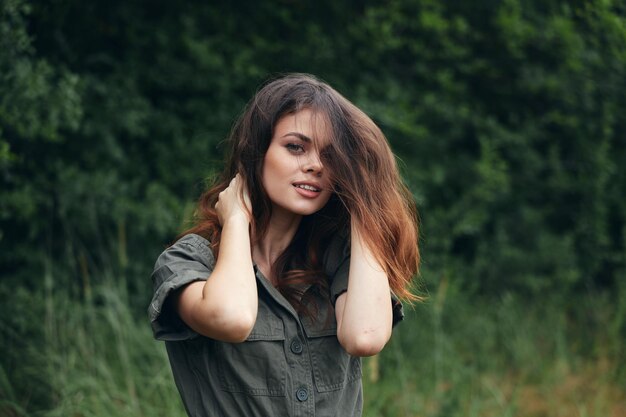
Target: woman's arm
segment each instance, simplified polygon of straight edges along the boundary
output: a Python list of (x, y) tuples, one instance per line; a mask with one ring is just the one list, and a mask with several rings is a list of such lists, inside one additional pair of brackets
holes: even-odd
[(258, 298), (250, 246), (249, 224), (248, 211), (245, 206), (250, 204), (246, 192), (244, 192), (244, 202), (240, 198), (241, 179), (237, 175), (231, 182), (228, 188), (221, 193), (216, 207), (222, 227), (219, 255), (214, 268), (208, 280), (191, 283), (182, 289), (175, 300), (175, 306), (180, 317), (192, 329), (202, 335), (226, 342), (242, 342), (247, 338), (255, 323), (258, 305)]
[(391, 336), (392, 326), (392, 306), (390, 298), (390, 289), (387, 275), (364, 242), (356, 226), (352, 223), (351, 232), (351, 252), (348, 289), (336, 299), (335, 310), (338, 327), (337, 334), (340, 343), (349, 354), (356, 356), (371, 356), (380, 352)]

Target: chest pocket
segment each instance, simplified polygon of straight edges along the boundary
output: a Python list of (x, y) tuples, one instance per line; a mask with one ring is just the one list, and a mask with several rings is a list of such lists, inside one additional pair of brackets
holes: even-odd
[(329, 308), (326, 312), (318, 315), (316, 321), (305, 317), (302, 322), (308, 340), (311, 356), (314, 380), (318, 392), (328, 392), (342, 389), (348, 384), (361, 378), (362, 374), (360, 358), (349, 355), (340, 344), (337, 338), (337, 327), (333, 309)]
[(264, 305), (260, 303), (256, 323), (249, 337), (242, 343), (217, 343), (216, 349), (217, 367), (221, 388), (229, 392), (245, 393), (249, 395), (270, 396), (285, 396), (286, 375), (287, 365), (284, 350), (284, 342), (285, 338), (283, 322)]

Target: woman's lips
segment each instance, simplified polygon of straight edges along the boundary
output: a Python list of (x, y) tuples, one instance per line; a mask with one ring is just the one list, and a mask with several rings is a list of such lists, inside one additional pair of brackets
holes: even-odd
[(299, 194), (307, 198), (314, 198), (320, 195), (320, 194), (322, 190), (319, 188), (310, 184), (294, 184), (294, 187)]

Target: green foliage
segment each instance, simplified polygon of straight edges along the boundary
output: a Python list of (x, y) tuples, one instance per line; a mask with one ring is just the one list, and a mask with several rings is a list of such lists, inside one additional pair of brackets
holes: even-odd
[[(427, 304), (421, 305), (409, 313), (407, 320), (398, 326), (390, 343), (378, 358), (369, 358), (365, 363), (364, 385), (365, 416), (534, 416), (572, 415), (605, 416), (624, 406), (624, 367), (619, 364), (625, 347), (626, 328), (614, 309), (625, 294), (610, 297), (598, 294), (578, 296), (570, 300), (557, 296), (534, 300), (510, 293), (498, 298), (493, 297), (468, 299), (462, 290), (449, 281), (442, 281)], [(612, 328), (621, 328), (620, 333), (608, 333), (601, 329), (607, 325)]]
[[(364, 359), (364, 416), (490, 416), (582, 415), (602, 417), (624, 406), (626, 371), (621, 361), (625, 352), (626, 328), (624, 324), (626, 305), (626, 286), (622, 285), (616, 294), (586, 294), (568, 300), (563, 297), (547, 297), (538, 302), (510, 293), (498, 298), (466, 297), (465, 292), (449, 281), (443, 281), (427, 303), (406, 310), (407, 318), (395, 328), (392, 340), (378, 357)], [(0, 310), (6, 318), (0, 325), (0, 337), (3, 342), (3, 361), (0, 370), (0, 416), (84, 416), (129, 417), (140, 416), (184, 416), (184, 410), (174, 384), (163, 344), (155, 342), (143, 317), (133, 314), (132, 301), (123, 289), (128, 286), (121, 277), (104, 272), (82, 301), (78, 302), (70, 289), (59, 284), (59, 271), (52, 269), (43, 278), (42, 287), (32, 290), (21, 288), (10, 293), (5, 287), (0, 293)]]
[(626, 210), (619, 189), (626, 189), (620, 168), (625, 163), (624, 119), (626, 61), (622, 58), (626, 40), (624, 17), (612, 3), (593, 2), (580, 9), (556, 2), (537, 5), (528, 2), (506, 1), (494, 6), (420, 1), (402, 1), (368, 9), (357, 42), (359, 64), (357, 101), (383, 125), (405, 166), (406, 175), (420, 205), (423, 222), (425, 259), (428, 267), (485, 293), (513, 289), (534, 294), (545, 291), (614, 285), (616, 277), (624, 272), (624, 225)]
[[(425, 268), (464, 283), (465, 288), (485, 292), (517, 291), (536, 292), (614, 285), (615, 277), (626, 270), (624, 238), (626, 208), (619, 192), (626, 188), (624, 174), (619, 168), (624, 163), (625, 65), (626, 28), (618, 7), (610, 2), (589, 2), (576, 7), (558, 2), (537, 4), (508, 0), (492, 5), (406, 0), (360, 7), (318, 4), (271, 7), (264, 3), (178, 5), (165, 2), (148, 13), (138, 2), (110, 3), (90, 2), (89, 14), (80, 3), (46, 6), (13, 0), (3, 6), (2, 98), (0, 103), (2, 180), (0, 221), (2, 256), (9, 276), (34, 276), (40, 268), (35, 253), (78, 262), (65, 248), (80, 247), (92, 272), (107, 263), (133, 259), (144, 265), (182, 227), (204, 178), (221, 167), (221, 144), (234, 118), (260, 81), (276, 71), (302, 70), (317, 73), (341, 89), (375, 118), (387, 133), (422, 212)], [(122, 240), (127, 252), (121, 258), (115, 247)]]
[(154, 343), (149, 326), (131, 312), (131, 301), (121, 288), (123, 283), (120, 279), (109, 276), (100, 276), (102, 283), (92, 289), (84, 302), (78, 302), (69, 290), (58, 285), (56, 272), (51, 271), (44, 278), (42, 288), (32, 291), (22, 288), (10, 295), (7, 291), (0, 294), (2, 313), (12, 310), (0, 327), (5, 359), (0, 370), (0, 415), (7, 416), (115, 416), (184, 416), (184, 409), (174, 385), (163, 344)]

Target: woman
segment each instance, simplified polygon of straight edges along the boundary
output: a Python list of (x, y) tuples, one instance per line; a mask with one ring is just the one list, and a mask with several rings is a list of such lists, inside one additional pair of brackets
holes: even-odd
[(165, 341), (174, 377), (189, 416), (359, 416), (362, 410), (361, 366), (359, 357), (377, 354), (390, 338), (393, 325), (403, 317), (399, 299), (415, 299), (407, 287), (419, 264), (415, 207), (406, 188), (401, 183), (394, 157), (380, 129), (361, 111), (326, 84), (309, 75), (293, 74), (268, 82), (249, 103), (230, 134), (231, 156), (220, 181), (200, 197), (196, 224), (158, 257), (152, 277), (155, 291), (149, 310), (155, 338)]

